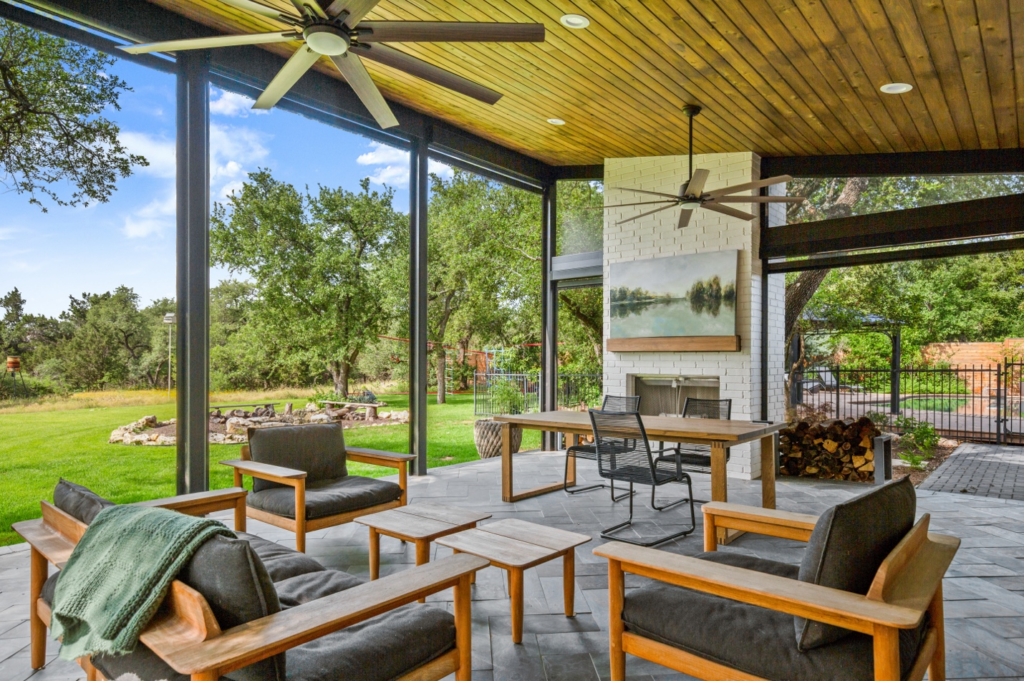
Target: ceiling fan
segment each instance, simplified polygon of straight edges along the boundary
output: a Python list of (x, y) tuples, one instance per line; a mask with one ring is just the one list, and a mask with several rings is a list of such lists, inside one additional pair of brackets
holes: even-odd
[(694, 105), (688, 105), (683, 108), (683, 112), (689, 119), (689, 180), (681, 186), (678, 195), (631, 188), (613, 187), (614, 189), (664, 197), (660, 200), (602, 206), (595, 209), (605, 209), (632, 206), (667, 204), (659, 208), (621, 220), (616, 224), (621, 224), (677, 206), (682, 206), (678, 223), (680, 229), (688, 225), (694, 211), (698, 209), (708, 210), (744, 220), (752, 220), (757, 216), (722, 204), (735, 203), (798, 203), (804, 201), (805, 197), (777, 196), (731, 196), (739, 193), (790, 181), (793, 177), (786, 175), (773, 177), (761, 180), (704, 192), (703, 188), (710, 173), (707, 169), (693, 169), (693, 118), (700, 113), (701, 107)]
[(322, 56), (328, 56), (382, 129), (394, 126), (399, 123), (361, 61), (363, 57), (372, 60), (492, 105), (502, 97), (500, 93), (383, 44), (387, 42), (544, 42), (545, 30), (543, 24), (449, 22), (360, 21), (381, 0), (323, 0), (324, 6), (316, 0), (291, 0), (294, 11), (286, 11), (252, 0), (219, 0), (227, 5), (286, 24), (288, 29), (274, 32), (176, 40), (122, 47), (123, 51), (134, 54), (299, 41), (303, 43), (272, 80), (254, 104), (255, 109), (271, 109)]

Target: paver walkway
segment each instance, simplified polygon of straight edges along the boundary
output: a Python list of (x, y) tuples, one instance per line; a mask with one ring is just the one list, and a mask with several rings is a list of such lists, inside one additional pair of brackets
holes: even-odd
[[(600, 529), (625, 518), (625, 505), (611, 503), (606, 489), (573, 496), (558, 492), (512, 504), (500, 501), (500, 461), (493, 460), (436, 469), (428, 477), (411, 479), (410, 501), (431, 500), (493, 513), (494, 519), (513, 517), (591, 535), (596, 539), (576, 550), (576, 618), (563, 616), (561, 565), (558, 560), (526, 571), (524, 636), (522, 645), (511, 644), (509, 589), (503, 572), (493, 567), (482, 571), (474, 588), (473, 673), (474, 681), (598, 681), (609, 678), (607, 623), (607, 562), (592, 555)], [(933, 530), (963, 537), (963, 545), (944, 583), (949, 679), (1024, 679), (1024, 502), (921, 490), (917, 511), (931, 513)], [(0, 681), (59, 681), (84, 678), (78, 666), (55, 659), (57, 648), (51, 644), (48, 667), (33, 675), (28, 660), (27, 592), (29, 575), (26, 552), (0, 549)], [(368, 575), (367, 528), (354, 524), (309, 533), (308, 553), (328, 567)], [(813, 514), (865, 490), (859, 485), (785, 480), (778, 487), (779, 508)], [(517, 481), (525, 487), (561, 479), (564, 457), (557, 454), (529, 454), (516, 457)], [(744, 552), (793, 563), (800, 561), (804, 549), (800, 543), (748, 535), (722, 550)], [(638, 532), (645, 534), (669, 530), (689, 519), (685, 506), (659, 513), (637, 503)], [(409, 569), (415, 562), (414, 546), (382, 538), (381, 574)], [(666, 681), (685, 677), (652, 663), (630, 658), (627, 668), (630, 681)], [(729, 480), (730, 501), (759, 504), (760, 481)], [(662, 548), (692, 555), (702, 550), (700, 528), (695, 534)], [(251, 531), (294, 546), (293, 534), (251, 521)], [(710, 499), (710, 478), (697, 474), (694, 491), (697, 499)], [(593, 465), (580, 461), (580, 478), (597, 479)], [(663, 501), (682, 491), (673, 484), (658, 489)], [(430, 598), (439, 607), (451, 607), (448, 594)], [(448, 549), (434, 547), (434, 557), (448, 555)], [(642, 580), (630, 577), (626, 587), (634, 587)]]
[(966, 443), (959, 446), (941, 466), (937, 469), (920, 485), (919, 489), (996, 498), (1024, 501), (1024, 447), (1017, 446)]

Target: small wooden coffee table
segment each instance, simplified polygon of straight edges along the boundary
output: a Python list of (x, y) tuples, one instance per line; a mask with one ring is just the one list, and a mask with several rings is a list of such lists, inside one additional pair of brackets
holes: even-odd
[(575, 563), (575, 547), (592, 540), (589, 536), (514, 519), (504, 519), (477, 528), (464, 531), (437, 539), (435, 543), (451, 548), (457, 553), (466, 553), (487, 559), (493, 566), (509, 571), (512, 629), (513, 643), (521, 643), (523, 631), (523, 615), (524, 603), (523, 584), (524, 570), (560, 557), (563, 557), (563, 586), (564, 610), (567, 617), (574, 617)]
[(431, 541), (441, 537), (474, 528), (478, 522), (490, 518), (492, 514), (430, 503), (416, 503), (356, 518), (355, 522), (367, 526), (369, 530), (369, 559), (371, 581), (379, 578), (380, 549), (379, 538), (380, 534), (415, 543), (416, 566), (429, 562)]

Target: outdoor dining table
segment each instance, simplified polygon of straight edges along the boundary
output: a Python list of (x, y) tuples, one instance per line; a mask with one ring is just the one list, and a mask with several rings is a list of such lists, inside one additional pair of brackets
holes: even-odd
[[(770, 424), (747, 421), (673, 417), (645, 415), (641, 417), (649, 440), (655, 441), (709, 445), (711, 450), (712, 501), (727, 502), (726, 449), (746, 443), (760, 441), (762, 508), (775, 509), (775, 474), (776, 470), (775, 433), (785, 427), (783, 423)], [(513, 458), (511, 448), (511, 427), (516, 426), (526, 429), (560, 433), (573, 436), (575, 442), (579, 436), (593, 434), (589, 413), (572, 411), (553, 411), (549, 412), (493, 416), (494, 421), (502, 422), (502, 499), (506, 502), (513, 502), (563, 489), (563, 482), (550, 483), (517, 493), (514, 489)], [(575, 484), (575, 458), (570, 458), (568, 464), (568, 485)], [(743, 532), (730, 530), (727, 535), (720, 529), (720, 543), (727, 543)]]

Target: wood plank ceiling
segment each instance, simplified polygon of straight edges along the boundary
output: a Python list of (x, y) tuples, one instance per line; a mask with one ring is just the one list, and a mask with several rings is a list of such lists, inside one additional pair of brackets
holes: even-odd
[[(686, 120), (680, 109), (689, 102), (705, 107), (695, 124), (696, 153), (752, 150), (763, 155), (810, 155), (1016, 148), (1024, 141), (1024, 0), (458, 0), (383, 0), (366, 19), (525, 22), (543, 22), (548, 36), (543, 44), (392, 44), (397, 48), (504, 93), (503, 99), (491, 107), (370, 61), (367, 65), (386, 97), (554, 165), (600, 164), (604, 158), (686, 153)], [(271, 20), (246, 14), (216, 0), (151, 0), (228, 34), (278, 29)], [(583, 14), (592, 22), (586, 30), (569, 30), (558, 22), (567, 13)], [(878, 87), (889, 82), (907, 82), (915, 88), (903, 96), (882, 94)], [(266, 47), (287, 56), (296, 48), (290, 44)], [(566, 120), (564, 127), (547, 124), (549, 117)], [(318, 68), (337, 77), (324, 58)], [(287, 0), (262, 0), (288, 8)]]

